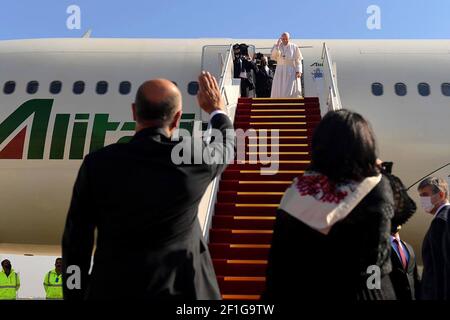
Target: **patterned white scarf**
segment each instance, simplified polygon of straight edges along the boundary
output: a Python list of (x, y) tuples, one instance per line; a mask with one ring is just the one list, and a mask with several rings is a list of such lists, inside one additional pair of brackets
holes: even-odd
[(307, 172), (301, 177), (295, 178), (292, 185), (287, 189), (281, 201), (279, 208), (283, 210), (312, 228), (324, 234), (328, 234), (334, 224), (346, 217), (360, 202), (381, 180), (381, 175), (374, 177), (369, 177), (360, 182), (351, 182), (343, 184), (335, 184), (329, 180), (326, 176), (315, 172)]

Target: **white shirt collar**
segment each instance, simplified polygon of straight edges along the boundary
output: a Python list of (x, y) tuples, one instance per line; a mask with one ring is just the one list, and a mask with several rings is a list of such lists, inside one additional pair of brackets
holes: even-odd
[(449, 206), (450, 206), (450, 202), (446, 202), (446, 203), (440, 206), (437, 210), (434, 216), (436, 217), (437, 215), (444, 207)]

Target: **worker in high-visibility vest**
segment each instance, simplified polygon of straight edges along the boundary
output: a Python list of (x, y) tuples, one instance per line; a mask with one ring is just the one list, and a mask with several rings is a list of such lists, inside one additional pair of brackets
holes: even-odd
[(18, 291), (20, 287), (20, 283), (19, 274), (12, 269), (11, 262), (6, 259), (1, 262), (2, 270), (0, 273), (0, 300), (16, 300)]
[(54, 300), (63, 299), (62, 270), (62, 258), (57, 258), (55, 262), (55, 269), (50, 271), (45, 275), (44, 280), (44, 287), (46, 294), (46, 299), (50, 300)]

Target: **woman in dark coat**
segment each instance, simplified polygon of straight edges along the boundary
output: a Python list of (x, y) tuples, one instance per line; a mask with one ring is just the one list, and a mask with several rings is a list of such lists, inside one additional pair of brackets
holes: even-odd
[(375, 137), (369, 124), (361, 115), (345, 110), (329, 112), (317, 127), (312, 140), (312, 160), (309, 170), (301, 177), (296, 178), (290, 188), (286, 190), (277, 213), (267, 273), (267, 287), (263, 298), (277, 301), (292, 300), (375, 300), (396, 299), (389, 276), (391, 270), (390, 257), (390, 221), (394, 214), (394, 203), (392, 191), (388, 179), (380, 173), (381, 164), (377, 157)]

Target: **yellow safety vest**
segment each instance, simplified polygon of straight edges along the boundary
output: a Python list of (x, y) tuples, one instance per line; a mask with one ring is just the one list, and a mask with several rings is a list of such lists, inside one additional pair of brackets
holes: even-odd
[(12, 269), (8, 277), (5, 272), (2, 270), (0, 273), (0, 300), (15, 300), (17, 296), (17, 291), (19, 290), (20, 286), (20, 282), (19, 275), (13, 270)]
[(55, 270), (51, 270), (45, 275), (44, 282), (44, 286), (46, 293), (46, 299), (56, 300), (59, 299), (63, 299), (62, 275), (58, 275)]

